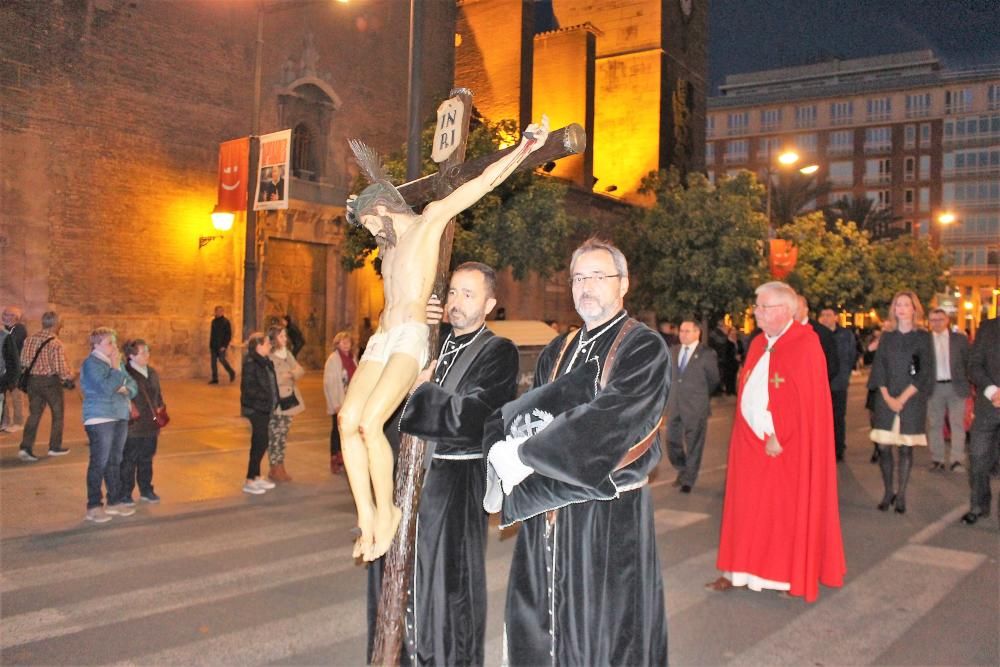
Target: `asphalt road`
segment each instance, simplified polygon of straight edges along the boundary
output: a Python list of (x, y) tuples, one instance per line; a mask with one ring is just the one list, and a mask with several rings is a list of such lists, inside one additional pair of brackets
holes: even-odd
[[(236, 411), (236, 387), (171, 382), (164, 388), (174, 421), (163, 433), (156, 463), (156, 488), (164, 502), (100, 526), (84, 523), (86, 454), (73, 395), (67, 420), (71, 455), (27, 465), (16, 459), (18, 436), (0, 435), (0, 665), (113, 665), (360, 665), (365, 662), (365, 571), (349, 559), (353, 507), (344, 477), (331, 478), (327, 468), (328, 417), (322, 413), (318, 374), (305, 381), (307, 412), (293, 422), (286, 465), (296, 481), (259, 497), (240, 493), (249, 433)], [(965, 475), (929, 473), (927, 452), (918, 452), (905, 515), (875, 511), (882, 489), (877, 467), (870, 464), (861, 387), (856, 383), (850, 395), (847, 461), (839, 466), (841, 512), (849, 573), (842, 590), (823, 589), (817, 604), (741, 590), (723, 594), (705, 592), (702, 584), (715, 578), (714, 562), (725, 472), (726, 445), (734, 406), (733, 398), (717, 399), (701, 476), (692, 494), (682, 495), (669, 485), (674, 475), (665, 461), (653, 483), (660, 558), (666, 585), (671, 663), (678, 665), (752, 664), (757, 665), (1000, 665), (1000, 579), (997, 565), (1000, 537), (995, 518), (967, 528), (956, 521), (967, 506)], [(499, 665), (503, 602), (513, 534), (494, 532), (488, 547), (489, 592), (487, 665)], [(44, 436), (34, 451), (45, 454)]]

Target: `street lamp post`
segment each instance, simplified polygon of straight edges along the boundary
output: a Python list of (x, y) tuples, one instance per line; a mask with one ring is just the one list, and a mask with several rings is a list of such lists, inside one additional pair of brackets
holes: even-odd
[(256, 327), (257, 317), (257, 215), (254, 208), (256, 188), (252, 186), (257, 180), (258, 164), (262, 75), (263, 30), (264, 22), (264, 0), (258, 0), (255, 50), (254, 91), (250, 140), (249, 178), (247, 188), (246, 229), (244, 267), (243, 311), (242, 324), (243, 340), (247, 340)]

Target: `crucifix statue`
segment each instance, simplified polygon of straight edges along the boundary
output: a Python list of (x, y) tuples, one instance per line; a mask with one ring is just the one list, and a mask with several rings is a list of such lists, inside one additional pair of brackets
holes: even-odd
[[(431, 343), (424, 308), (437, 283), (441, 294), (451, 255), (452, 219), (518, 170), (582, 151), (586, 141), (581, 128), (575, 125), (558, 131), (555, 149), (541, 150), (551, 142), (547, 117), (527, 127), (518, 146), (488, 156), (486, 161), (463, 164), (471, 92), (454, 90), (451, 111), (440, 114), (435, 159), (441, 154), (441, 168), (433, 183), (426, 177), (397, 188), (387, 180), (377, 154), (359, 142), (350, 142), (358, 162), (372, 184), (347, 202), (347, 219), (365, 228), (376, 238), (382, 263), (386, 308), (360, 362), (339, 413), (344, 459), (357, 509), (359, 533), (353, 556), (370, 562), (387, 553), (373, 664), (395, 664), (398, 660), (408, 575), (412, 562), (412, 542), (424, 462), (424, 445), (418, 439), (403, 437), (393, 499), (393, 453), (382, 432), (386, 420), (401, 403), (436, 344)], [(433, 196), (438, 196), (417, 215), (412, 208)], [(447, 127), (461, 117), (461, 127)]]

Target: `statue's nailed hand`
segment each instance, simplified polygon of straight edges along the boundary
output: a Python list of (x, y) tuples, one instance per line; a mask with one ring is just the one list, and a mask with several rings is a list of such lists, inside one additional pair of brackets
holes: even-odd
[(543, 114), (540, 123), (531, 123), (525, 130), (522, 136), (522, 146), (527, 142), (529, 151), (533, 152), (541, 147), (546, 141), (549, 134), (549, 120), (548, 116)]
[(444, 312), (440, 299), (437, 295), (432, 294), (428, 300), (425, 310), (425, 315), (426, 323), (430, 326), (434, 326), (438, 324), (442, 321)]

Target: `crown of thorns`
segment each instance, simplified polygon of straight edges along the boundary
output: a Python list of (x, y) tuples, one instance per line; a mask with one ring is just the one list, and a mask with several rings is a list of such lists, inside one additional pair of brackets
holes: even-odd
[(351, 139), (348, 142), (355, 156), (355, 160), (367, 177), (371, 184), (362, 191), (360, 195), (353, 195), (347, 200), (346, 209), (346, 215), (349, 222), (354, 225), (361, 226), (360, 217), (380, 204), (393, 211), (410, 211), (410, 208), (401, 194), (389, 180), (378, 154), (371, 148), (359, 140)]

